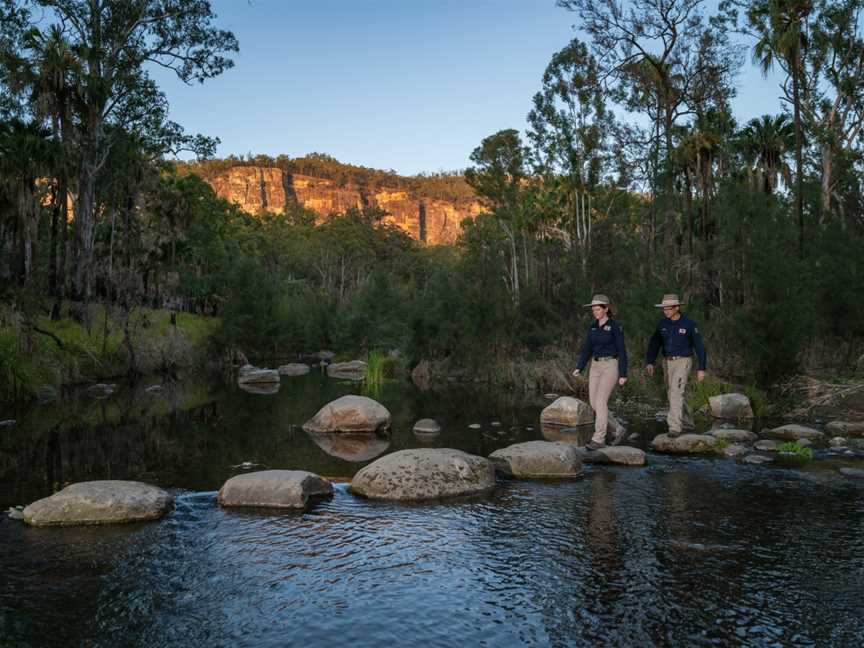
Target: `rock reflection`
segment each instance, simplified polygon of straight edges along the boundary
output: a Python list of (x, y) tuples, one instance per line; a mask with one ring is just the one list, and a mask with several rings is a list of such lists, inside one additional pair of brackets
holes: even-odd
[(352, 462), (363, 462), (374, 458), (385, 452), (389, 446), (390, 442), (389, 436), (373, 433), (333, 433), (307, 432), (317, 446), (330, 456)]
[(280, 383), (277, 382), (273, 383), (238, 383), (239, 388), (245, 392), (252, 394), (263, 395), (272, 395), (278, 393), (280, 388)]
[(593, 425), (587, 425), (576, 427), (564, 427), (545, 424), (541, 424), (541, 433), (543, 437), (549, 441), (569, 443), (576, 445), (585, 445), (590, 439), (593, 433)]

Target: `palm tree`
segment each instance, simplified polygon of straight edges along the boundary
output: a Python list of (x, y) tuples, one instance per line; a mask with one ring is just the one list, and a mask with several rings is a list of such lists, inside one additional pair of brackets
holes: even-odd
[(771, 70), (778, 59), (792, 80), (792, 96), (795, 136), (795, 145), (796, 181), (795, 185), (796, 213), (799, 229), (799, 255), (804, 257), (803, 182), (803, 161), (802, 157), (803, 139), (801, 113), (802, 52), (807, 48), (807, 36), (805, 22), (813, 9), (812, 0), (759, 0), (751, 5), (748, 15), (749, 22), (757, 31), (759, 39), (754, 47), (753, 58), (760, 66), (765, 75)]
[(785, 158), (788, 152), (794, 148), (795, 142), (794, 126), (785, 114), (775, 116), (767, 115), (751, 120), (742, 130), (739, 136), (742, 149), (753, 179), (756, 189), (770, 195), (776, 189), (781, 179), (787, 186), (791, 186), (791, 172)]

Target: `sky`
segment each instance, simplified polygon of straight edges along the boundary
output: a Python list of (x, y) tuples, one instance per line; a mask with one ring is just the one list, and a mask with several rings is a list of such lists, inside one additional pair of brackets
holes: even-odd
[[(232, 30), (241, 45), (233, 68), (201, 85), (186, 86), (161, 69), (152, 72), (170, 101), (172, 118), (190, 131), (220, 138), (217, 156), (257, 154), (300, 156), (312, 152), (326, 153), (344, 162), (380, 169), (392, 169), (404, 175), (462, 169), (470, 164), (469, 155), (482, 139), (506, 127), (524, 131), (532, 97), (540, 88), (542, 75), (553, 54), (572, 40), (577, 16), (555, 6), (555, 0), (212, 0), (218, 27)], [(780, 110), (776, 80), (765, 80), (747, 59), (733, 108), (739, 121)]]

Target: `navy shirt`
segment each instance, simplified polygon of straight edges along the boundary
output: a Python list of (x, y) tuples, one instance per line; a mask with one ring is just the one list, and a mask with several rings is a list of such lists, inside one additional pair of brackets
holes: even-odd
[(706, 369), (707, 359), (702, 337), (696, 322), (682, 314), (680, 318), (676, 321), (664, 317), (658, 323), (654, 333), (649, 342), (646, 358), (646, 364), (653, 365), (662, 346), (664, 357), (693, 357), (694, 351), (698, 359), (698, 369), (703, 371)]
[(603, 326), (599, 325), (599, 320), (595, 319), (589, 329), (576, 366), (581, 372), (585, 367), (590, 357), (618, 357), (619, 377), (626, 377), (628, 368), (627, 354), (624, 340), (623, 329), (620, 324), (609, 317)]

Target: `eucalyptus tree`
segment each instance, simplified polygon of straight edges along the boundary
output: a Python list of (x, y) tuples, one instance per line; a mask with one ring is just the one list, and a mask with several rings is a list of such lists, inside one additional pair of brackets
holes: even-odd
[(215, 16), (208, 0), (26, 0), (26, 5), (40, 11), (44, 18), (31, 26), (40, 31), (58, 25), (72, 50), (79, 53), (82, 72), (80, 93), (75, 103), (74, 138), (78, 162), (75, 208), (76, 234), (75, 292), (78, 297), (89, 298), (91, 289), (95, 217), (97, 213), (97, 183), (112, 146), (111, 133), (140, 130), (149, 136), (145, 129), (156, 127), (155, 139), (174, 147), (182, 137), (182, 129), (165, 121), (154, 125), (153, 106), (165, 105), (165, 99), (146, 69), (149, 64), (172, 70), (184, 83), (202, 82), (221, 73), (233, 65), (227, 55), (239, 49), (234, 34), (214, 26)]
[(506, 236), (510, 246), (506, 278), (509, 292), (515, 306), (519, 304), (520, 292), (519, 254), (517, 244), (517, 239), (524, 224), (524, 198), (526, 184), (528, 179), (526, 166), (528, 152), (516, 130), (506, 129), (484, 138), (479, 146), (471, 153), (470, 159), (476, 165), (467, 169), (465, 173), (466, 180), (476, 191)]
[(588, 262), (591, 244), (592, 208), (593, 191), (601, 181), (608, 179), (614, 159), (610, 137), (615, 122), (600, 77), (599, 65), (584, 43), (575, 39), (553, 56), (543, 75), (541, 91), (535, 94), (528, 120), (531, 127), (527, 135), (533, 145), (532, 160), (536, 172), (544, 178), (544, 183), (555, 195), (562, 214), (554, 223), (543, 223), (544, 227), (562, 235), (567, 248), (579, 248), (582, 258), (583, 274)]

